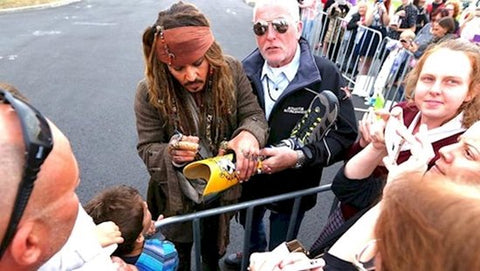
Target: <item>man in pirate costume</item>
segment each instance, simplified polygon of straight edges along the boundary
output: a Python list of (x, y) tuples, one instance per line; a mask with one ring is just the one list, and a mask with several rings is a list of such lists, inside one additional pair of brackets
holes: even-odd
[[(240, 186), (234, 186), (221, 194), (218, 198), (207, 203), (201, 199), (201, 191), (195, 195), (195, 191), (182, 173), (182, 168), (189, 162), (217, 155), (220, 149), (230, 149), (235, 152), (236, 162), (236, 174), (239, 180), (246, 180), (256, 172), (258, 151), (265, 144), (268, 128), (264, 114), (258, 103), (240, 62), (224, 54), (212, 34), (209, 21), (194, 5), (179, 2), (160, 12), (154, 25), (147, 28), (143, 35), (143, 48), (146, 66), (144, 79), (138, 83), (134, 104), (138, 137), (138, 152), (151, 176), (149, 184), (147, 198), (150, 211), (155, 218), (162, 213), (165, 217), (187, 213), (236, 202), (240, 195)], [(228, 244), (229, 214), (207, 218), (201, 220), (202, 240), (201, 244), (203, 265), (205, 270), (219, 270), (218, 261), (224, 253)], [(192, 245), (192, 231), (191, 222), (162, 227), (162, 233), (174, 243), (179, 253), (180, 262), (179, 270), (190, 270), (190, 253)]]

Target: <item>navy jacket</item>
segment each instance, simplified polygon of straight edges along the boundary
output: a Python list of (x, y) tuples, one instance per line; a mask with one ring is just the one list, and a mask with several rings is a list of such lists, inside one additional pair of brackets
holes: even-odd
[[(318, 186), (321, 179), (323, 168), (344, 159), (346, 151), (356, 139), (357, 135), (356, 118), (351, 100), (341, 88), (345, 86), (342, 75), (334, 64), (325, 58), (312, 55), (307, 41), (302, 38), (300, 42), (301, 55), (299, 68), (294, 78), (276, 102), (268, 120), (270, 131), (267, 146), (277, 143), (281, 140), (289, 137), (293, 128), (308, 107), (315, 94), (304, 89), (308, 88), (317, 92), (325, 90), (330, 90), (337, 96), (340, 103), (339, 115), (336, 123), (323, 140), (309, 144), (304, 147), (309, 149), (313, 155), (313, 159), (308, 159), (302, 169), (289, 169), (270, 175), (262, 174), (254, 176), (247, 182), (243, 183), (242, 199), (248, 200), (270, 196)], [(262, 108), (265, 109), (264, 92), (260, 78), (264, 60), (257, 48), (243, 60), (244, 68)], [(290, 212), (293, 205), (293, 199), (270, 205), (270, 209), (280, 212)], [(301, 210), (308, 210), (316, 204), (316, 194), (302, 199)]]

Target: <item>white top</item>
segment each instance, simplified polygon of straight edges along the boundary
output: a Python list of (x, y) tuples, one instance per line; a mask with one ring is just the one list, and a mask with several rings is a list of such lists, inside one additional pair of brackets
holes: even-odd
[(51, 258), (39, 268), (39, 271), (56, 271), (79, 270), (117, 270), (117, 266), (111, 260), (110, 255), (113, 251), (110, 246), (106, 248), (102, 248), (95, 232), (95, 228), (96, 226), (92, 219), (86, 212), (80, 204), (75, 223), (71, 233), (65, 245)]
[(265, 110), (265, 114), (268, 121), (271, 112), (276, 102), (281, 95), (295, 76), (298, 70), (300, 63), (300, 45), (298, 44), (294, 57), (290, 63), (284, 66), (277, 68), (272, 67), (267, 64), (267, 61), (265, 61), (262, 69), (261, 79), (264, 92)]

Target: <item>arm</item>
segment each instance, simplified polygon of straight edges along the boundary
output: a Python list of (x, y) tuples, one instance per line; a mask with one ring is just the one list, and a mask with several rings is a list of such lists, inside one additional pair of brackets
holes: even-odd
[(373, 207), (366, 213), (344, 234), (340, 238), (329, 250), (329, 254), (333, 255), (343, 260), (353, 263), (355, 259), (355, 255), (361, 251), (365, 246), (367, 242), (374, 239), (374, 231), (376, 222), (380, 213), (380, 203)]
[(375, 4), (374, 9), (375, 10), (372, 10), (368, 9), (366, 14), (365, 17), (365, 26), (371, 26), (373, 22), (373, 17), (378, 8), (378, 4)]
[(257, 160), (256, 158), (259, 153), (259, 148), (264, 146), (266, 142), (268, 129), (268, 124), (265, 118), (263, 111), (259, 105), (256, 97), (253, 93), (250, 82), (246, 76), (239, 61), (233, 60), (231, 63), (235, 78), (237, 93), (237, 107), (236, 112), (237, 116), (238, 126), (232, 135), (232, 139), (227, 144), (228, 148), (234, 150), (237, 158), (236, 165), (236, 169), (240, 172), (239, 177), (241, 181), (247, 179), (256, 172)]
[(115, 223), (111, 221), (107, 221), (99, 224), (95, 226), (95, 232), (100, 243), (102, 247), (106, 247), (112, 244), (116, 244), (125, 242), (121, 235), (119, 228)]
[[(160, 118), (159, 114), (147, 100), (147, 84), (145, 81), (141, 81), (137, 87), (134, 107), (136, 119), (136, 125), (138, 136), (138, 141), (137, 148), (139, 155), (149, 170), (154, 167), (158, 167), (162, 164), (168, 164), (171, 162), (169, 156), (167, 153), (167, 149), (170, 136), (164, 127), (166, 125), (165, 121)], [(157, 161), (160, 163), (153, 163), (153, 161)], [(163, 160), (170, 160), (167, 162)]]
[(418, 14), (418, 10), (414, 7), (412, 5), (408, 5), (405, 9), (405, 15), (404, 20), (407, 20), (407, 27), (403, 28), (398, 28), (397, 31), (402, 32), (408, 29), (413, 31), (414, 33), (416, 29), (416, 21)]
[(369, 206), (376, 201), (377, 201), (382, 191), (384, 184), (384, 178), (371, 176), (361, 179), (350, 179), (345, 176), (344, 165), (338, 171), (332, 182), (332, 191), (341, 202), (361, 210)]
[(362, 179), (367, 177), (371, 175), (376, 167), (380, 164), (382, 160), (387, 154), (386, 148), (380, 149), (375, 148), (372, 143), (365, 148), (357, 154), (350, 159), (347, 163), (345, 167), (345, 177), (353, 179)]
[(168, 148), (168, 144), (170, 137), (174, 132), (174, 127), (169, 127), (152, 105), (147, 101), (147, 85), (145, 81), (138, 83), (134, 107), (136, 119), (136, 123), (138, 138), (137, 150), (140, 157), (143, 161), (151, 177), (151, 181), (159, 185), (159, 195), (156, 200), (156, 206), (151, 206), (153, 215), (163, 214), (167, 216), (184, 212), (185, 208), (184, 204), (185, 200), (181, 197), (176, 196), (181, 194), (178, 170), (173, 166), (171, 157)]
[(360, 15), (359, 17), (358, 13), (354, 13), (356, 14), (353, 14), (351, 19), (346, 26), (347, 31), (348, 30), (352, 30), (357, 28), (358, 26), (358, 24), (357, 24), (360, 19)]

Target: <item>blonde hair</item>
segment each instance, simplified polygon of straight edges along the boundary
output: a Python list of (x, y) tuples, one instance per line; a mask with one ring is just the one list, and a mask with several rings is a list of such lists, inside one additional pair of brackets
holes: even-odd
[(416, 35), (415, 34), (412, 30), (408, 29), (404, 30), (400, 35), (400, 38), (414, 39)]

